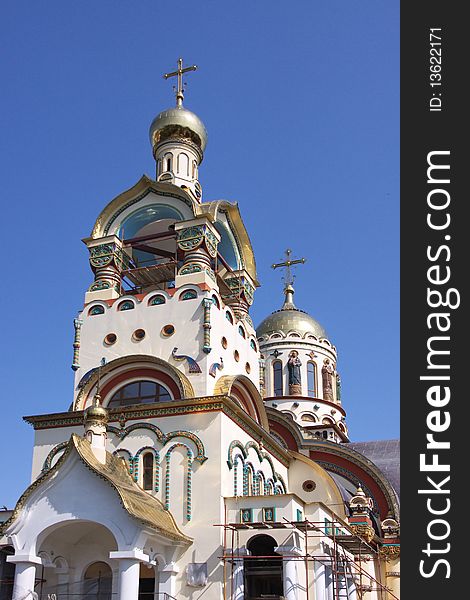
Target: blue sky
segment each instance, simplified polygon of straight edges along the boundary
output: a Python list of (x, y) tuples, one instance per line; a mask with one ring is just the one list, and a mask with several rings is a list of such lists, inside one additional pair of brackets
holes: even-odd
[(200, 173), (205, 201), (222, 198), (238, 202), (255, 250), (261, 287), (257, 292), (252, 314), (255, 324), (282, 304), (281, 275), (270, 268), (290, 246), (295, 256), (308, 258), (306, 265), (296, 268), (296, 304), (321, 322), (338, 348), (343, 400), (353, 441), (392, 438), (399, 436), (399, 2), (387, 0), (295, 0), (291, 2), (206, 0), (202, 2), (51, 0), (45, 3), (19, 0), (2, 4), (0, 15), (1, 36), (0, 157), (2, 204), (3, 289), (1, 296), (1, 393), (2, 427), (0, 450), (5, 462), (0, 478), (0, 504), (12, 505), (29, 482), (33, 433), (21, 416), (68, 410), (73, 392), (72, 355), (73, 323), (92, 277), (82, 239), (87, 236), (102, 207), (145, 174), (155, 175), (147, 129), (156, 113), (173, 104), (172, 86), (160, 74), (174, 69), (178, 56), (200, 68), (187, 78), (186, 106), (197, 113), (205, 123), (210, 137)]

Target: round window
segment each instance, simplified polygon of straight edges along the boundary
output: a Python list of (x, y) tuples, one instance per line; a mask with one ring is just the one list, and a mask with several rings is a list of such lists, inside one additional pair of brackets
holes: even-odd
[(113, 345), (117, 340), (117, 335), (114, 333), (108, 333), (104, 339), (104, 344), (108, 346)]

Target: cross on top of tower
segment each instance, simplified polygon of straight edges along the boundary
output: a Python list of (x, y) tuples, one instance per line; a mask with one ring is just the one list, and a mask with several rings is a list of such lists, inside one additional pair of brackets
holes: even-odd
[(294, 282), (294, 276), (291, 267), (297, 264), (304, 264), (307, 260), (304, 258), (291, 260), (292, 249), (286, 249), (285, 253), (286, 257), (286, 260), (282, 262), (273, 264), (272, 267), (273, 269), (282, 268), (286, 269), (284, 277), (285, 288), (291, 286)]
[(197, 70), (197, 65), (193, 65), (188, 67), (183, 67), (183, 59), (179, 57), (178, 62), (178, 66), (177, 70), (172, 72), (163, 74), (163, 77), (165, 80), (171, 77), (177, 77), (177, 85), (173, 87), (175, 92), (176, 100), (176, 106), (181, 106), (184, 98), (184, 88), (186, 84), (183, 81), (183, 74), (188, 72)]

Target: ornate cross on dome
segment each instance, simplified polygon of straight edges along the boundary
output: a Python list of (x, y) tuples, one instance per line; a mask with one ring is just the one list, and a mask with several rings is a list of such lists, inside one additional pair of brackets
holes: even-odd
[(281, 268), (285, 268), (286, 270), (284, 278), (285, 288), (292, 285), (294, 281), (294, 277), (292, 273), (291, 266), (298, 264), (304, 264), (307, 260), (304, 258), (291, 260), (292, 249), (288, 249), (285, 251), (286, 259), (284, 262), (272, 264), (272, 269)]
[(179, 57), (178, 62), (178, 67), (176, 71), (168, 73), (163, 74), (163, 78), (167, 79), (171, 77), (177, 77), (177, 86), (174, 86), (175, 93), (176, 97), (176, 105), (181, 107), (184, 96), (184, 91), (183, 74), (188, 72), (197, 70), (197, 66), (195, 65), (183, 68), (183, 59)]

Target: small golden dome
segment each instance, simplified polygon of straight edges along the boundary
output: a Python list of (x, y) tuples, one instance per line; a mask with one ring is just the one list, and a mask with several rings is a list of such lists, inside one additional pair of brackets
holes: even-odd
[(108, 413), (107, 409), (103, 407), (99, 404), (100, 397), (96, 395), (93, 401), (93, 405), (87, 408), (84, 412), (84, 421), (85, 423), (93, 421), (94, 422), (98, 422), (106, 424), (108, 421)]
[(207, 143), (207, 132), (203, 123), (197, 115), (181, 105), (179, 105), (163, 111), (157, 115), (151, 124), (149, 134), (153, 151), (158, 143), (164, 139), (190, 132), (190, 138), (200, 149), (203, 153)]

